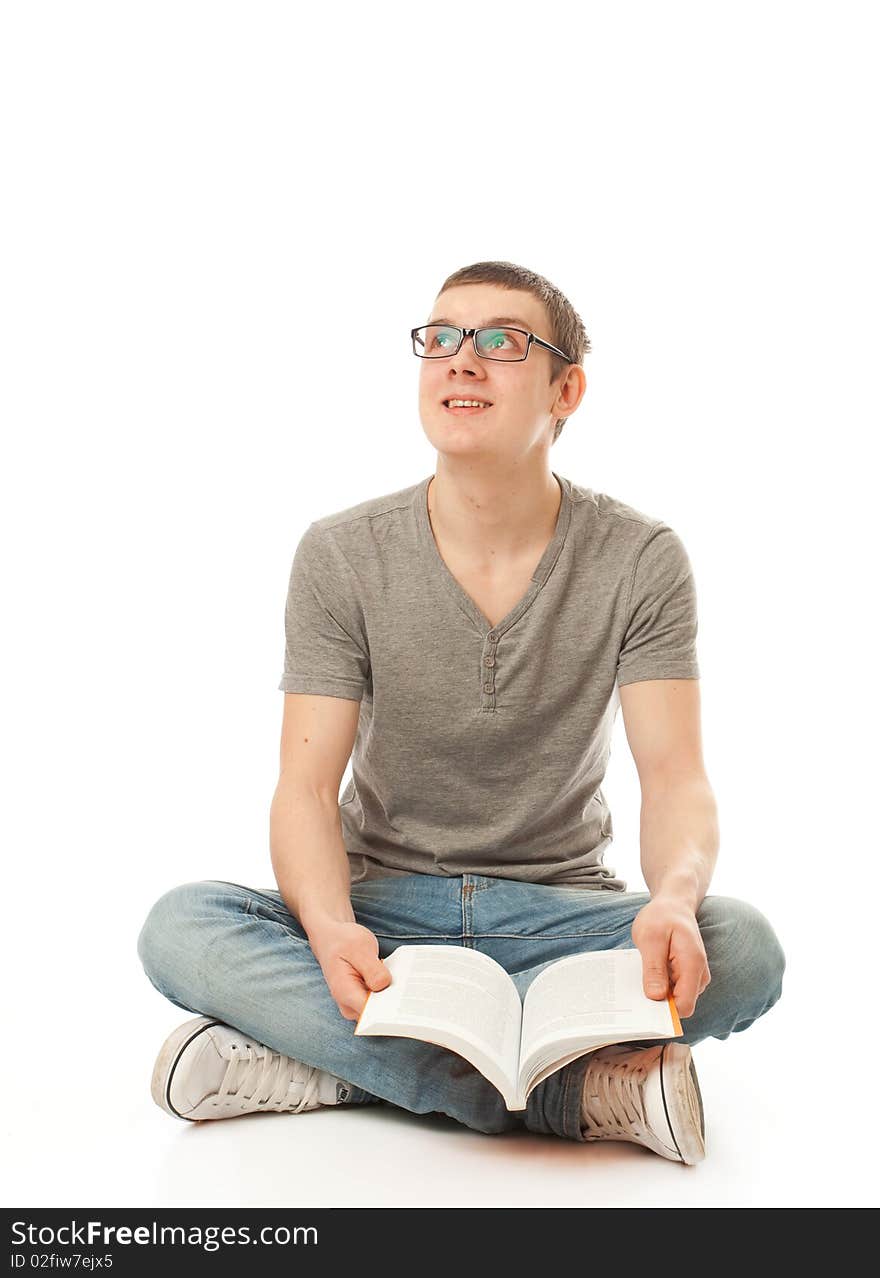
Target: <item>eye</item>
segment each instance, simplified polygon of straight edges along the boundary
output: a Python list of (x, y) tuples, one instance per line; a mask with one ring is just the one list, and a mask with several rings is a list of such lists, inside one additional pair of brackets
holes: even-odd
[(514, 329), (502, 328), (497, 329), (489, 328), (480, 331), (477, 338), (479, 350), (492, 358), (503, 358), (518, 359), (523, 357), (528, 339), (526, 335)]
[(510, 336), (503, 330), (485, 330), (481, 335), (480, 340), (480, 344), (484, 349), (491, 350), (499, 349), (503, 348), (505, 342), (510, 342)]
[(459, 335), (451, 329), (438, 329), (433, 332), (431, 342), (431, 346), (443, 349), (457, 344)]

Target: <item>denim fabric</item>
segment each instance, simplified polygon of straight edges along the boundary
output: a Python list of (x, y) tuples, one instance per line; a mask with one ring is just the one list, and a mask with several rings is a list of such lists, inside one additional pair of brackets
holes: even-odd
[[(278, 891), (210, 880), (183, 884), (165, 893), (152, 907), (138, 936), (138, 953), (150, 982), (170, 1001), (186, 1011), (217, 1018), (271, 1048), (326, 1071), (353, 1085), (349, 1103), (384, 1101), (417, 1114), (441, 1113), (474, 1130), (494, 1134), (522, 1128), (582, 1141), (579, 1115), (586, 1056), (564, 1067), (533, 1089), (525, 1111), (510, 1113), (496, 1089), (470, 1064), (448, 1049), (413, 1039), (354, 1036), (355, 1023), (340, 1014), (299, 921), (288, 911)], [(456, 877), (413, 874), (352, 884), (351, 898), (356, 920), (376, 934), (383, 959), (400, 945), (445, 943), (473, 947), (495, 959), (509, 972), (521, 996), (542, 969), (559, 958), (586, 951), (633, 948), (631, 929), (636, 914), (650, 901), (649, 894), (552, 886), (467, 874)], [(697, 913), (712, 978), (677, 1041), (693, 1045), (710, 1036), (721, 1039), (746, 1029), (781, 998), (785, 956), (769, 921), (758, 909), (737, 898), (707, 895)], [(666, 1040), (639, 1040), (638, 1048)]]

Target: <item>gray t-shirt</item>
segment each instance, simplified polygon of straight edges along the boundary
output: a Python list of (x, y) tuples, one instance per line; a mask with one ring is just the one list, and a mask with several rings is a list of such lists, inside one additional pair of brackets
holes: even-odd
[(627, 884), (602, 862), (613, 833), (610, 811), (600, 788), (610, 752), (612, 728), (620, 703), (616, 686), (645, 679), (698, 679), (696, 591), (691, 566), (681, 539), (667, 524), (553, 473), (563, 490), (556, 529), (521, 600), (493, 627), (448, 569), (434, 539), (427, 508), (429, 476), (417, 484), (316, 520), (308, 526), (294, 553), (285, 612), (286, 646), (281, 691), (360, 699), (359, 723), (351, 760), (352, 778), (340, 798), (340, 812), (352, 883), (397, 874), (478, 875), (592, 889), (625, 890)]

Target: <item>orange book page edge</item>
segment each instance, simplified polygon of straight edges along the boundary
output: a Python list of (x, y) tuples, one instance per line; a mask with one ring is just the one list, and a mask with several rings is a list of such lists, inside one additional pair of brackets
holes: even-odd
[(683, 1032), (681, 1024), (675, 1003), (673, 997), (669, 995), (668, 1002), (675, 1030), (677, 1035), (681, 1035)]

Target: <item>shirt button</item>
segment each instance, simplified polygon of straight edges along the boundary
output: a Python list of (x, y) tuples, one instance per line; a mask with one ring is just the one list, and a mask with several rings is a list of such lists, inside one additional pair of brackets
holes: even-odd
[(493, 692), (493, 685), (490, 683), (484, 683), (483, 688), (484, 692), (489, 693)]
[(494, 642), (497, 636), (494, 632), (491, 632), (486, 635), (487, 640)]
[(493, 667), (495, 663), (495, 659), (492, 655), (484, 659), (484, 665), (488, 667)]

